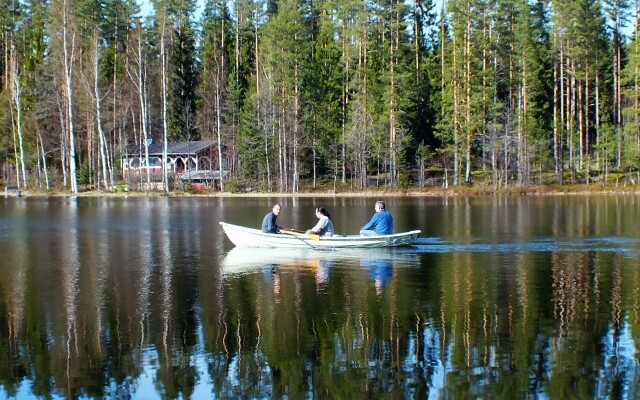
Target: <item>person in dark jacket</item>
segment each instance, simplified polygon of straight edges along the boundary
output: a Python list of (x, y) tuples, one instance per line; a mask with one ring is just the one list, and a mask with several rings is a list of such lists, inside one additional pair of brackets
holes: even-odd
[(262, 224), (262, 232), (269, 233), (278, 233), (283, 228), (276, 224), (276, 220), (281, 210), (280, 204), (273, 204), (272, 211), (265, 215)]

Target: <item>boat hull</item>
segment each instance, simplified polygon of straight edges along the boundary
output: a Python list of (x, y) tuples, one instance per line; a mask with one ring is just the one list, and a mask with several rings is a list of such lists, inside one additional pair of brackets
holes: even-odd
[(408, 246), (414, 243), (417, 239), (420, 231), (416, 230), (388, 235), (374, 236), (362, 236), (356, 235), (311, 237), (304, 235), (295, 235), (264, 233), (260, 230), (244, 227), (223, 222), (219, 222), (225, 233), (231, 242), (238, 247), (290, 248), (369, 248), (392, 247)]

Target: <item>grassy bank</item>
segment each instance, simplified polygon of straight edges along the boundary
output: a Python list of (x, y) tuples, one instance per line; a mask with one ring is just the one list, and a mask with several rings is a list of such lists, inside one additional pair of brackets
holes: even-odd
[[(446, 187), (432, 186), (421, 188), (412, 186), (403, 188), (386, 186), (370, 186), (362, 190), (353, 190), (349, 188), (317, 187), (303, 187), (296, 193), (275, 191), (271, 192), (260, 191), (226, 192), (205, 189), (189, 190), (174, 190), (168, 193), (160, 190), (144, 190), (118, 189), (110, 191), (82, 189), (76, 196), (217, 196), (240, 197), (285, 196), (313, 196), (317, 197), (328, 196), (366, 196), (370, 197), (393, 196), (477, 196), (500, 195), (556, 195), (579, 194), (640, 194), (640, 185), (621, 185), (581, 184), (512, 186), (497, 188), (490, 185), (477, 184), (475, 185), (453, 186)], [(22, 196), (67, 196), (75, 194), (68, 191), (60, 190), (27, 190), (21, 192)]]

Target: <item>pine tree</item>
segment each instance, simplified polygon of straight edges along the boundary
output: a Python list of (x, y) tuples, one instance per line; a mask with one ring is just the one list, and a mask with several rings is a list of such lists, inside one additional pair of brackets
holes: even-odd
[(523, 184), (529, 184), (532, 165), (532, 158), (537, 156), (537, 162), (541, 163), (546, 158), (547, 139), (544, 135), (547, 130), (545, 125), (548, 106), (545, 100), (550, 92), (545, 84), (547, 78), (541, 73), (545, 70), (544, 49), (544, 31), (537, 31), (534, 27), (543, 25), (541, 23), (535, 24), (533, 20), (534, 13), (527, 1), (523, 0), (516, 3), (517, 10), (514, 41), (514, 56), (516, 60), (516, 66), (518, 94), (516, 103), (518, 136), (517, 147), (517, 165), (518, 183)]
[(449, 50), (449, 62), (444, 65), (449, 72), (452, 98), (443, 97), (451, 103), (452, 111), (448, 125), (453, 131), (452, 138), (448, 140), (452, 144), (453, 156), (453, 185), (458, 185), (462, 176), (462, 167), (464, 164), (464, 182), (471, 182), (471, 169), (473, 158), (473, 145), (475, 136), (482, 127), (481, 97), (478, 93), (477, 77), (482, 75), (478, 70), (478, 63), (477, 43), (481, 41), (481, 30), (475, 29), (478, 18), (477, 12), (479, 8), (470, 0), (453, 0), (447, 4), (451, 15), (451, 40)]
[(443, 186), (448, 188), (449, 180), (449, 169), (452, 169), (454, 173), (453, 183), (457, 185), (457, 179), (456, 174), (457, 168), (456, 131), (454, 113), (454, 80), (455, 68), (451, 65), (454, 59), (453, 54), (453, 50), (454, 42), (451, 33), (451, 23), (448, 14), (446, 10), (448, 6), (444, 1), (441, 9), (440, 31), (439, 35), (440, 39), (438, 52), (439, 72), (440, 79), (437, 81), (436, 92), (440, 94), (439, 98), (432, 102), (439, 104), (439, 119), (435, 126), (435, 130), (434, 135), (438, 141), (437, 151), (444, 173)]
[(200, 140), (196, 122), (196, 111), (199, 100), (196, 93), (198, 78), (198, 66), (196, 61), (195, 44), (195, 32), (192, 25), (191, 19), (195, 6), (194, 0), (178, 1), (173, 7), (174, 14), (171, 15), (173, 26), (173, 36), (171, 54), (171, 77), (169, 81), (170, 85), (169, 128), (168, 134), (170, 139), (175, 141), (184, 140)]
[(430, 0), (426, 1), (419, 1), (415, 0), (413, 6), (412, 25), (413, 55), (415, 59), (414, 69), (414, 76), (410, 83), (413, 88), (412, 97), (406, 106), (406, 119), (409, 130), (413, 132), (416, 143), (426, 142), (432, 145), (435, 144), (434, 135), (434, 128), (440, 108), (440, 103), (434, 95), (440, 82), (440, 69), (438, 63), (434, 61), (439, 55), (440, 39), (437, 31), (438, 27), (437, 15), (434, 2)]
[(127, 51), (127, 38), (135, 28), (135, 21), (134, 16), (139, 13), (139, 7), (134, 0), (103, 0), (100, 28), (101, 37), (105, 40), (105, 48), (102, 53), (101, 66), (101, 75), (110, 82), (114, 79), (121, 79), (125, 75), (124, 66), (126, 60), (123, 56)]
[(626, 23), (629, 4), (628, 0), (604, 0), (604, 4), (609, 18), (612, 36), (611, 42), (613, 55), (613, 62), (612, 66), (613, 72), (612, 76), (613, 80), (613, 104), (612, 110), (615, 125), (618, 132), (618, 167), (620, 166), (622, 149), (622, 132), (623, 128), (622, 119), (622, 98), (621, 87), (622, 53), (622, 29)]

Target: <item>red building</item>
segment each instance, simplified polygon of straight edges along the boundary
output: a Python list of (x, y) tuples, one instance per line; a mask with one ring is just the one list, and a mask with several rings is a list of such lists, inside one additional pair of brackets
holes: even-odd
[[(166, 167), (170, 175), (180, 174), (182, 180), (186, 174), (186, 180), (192, 180), (194, 176), (207, 177), (212, 181), (220, 178), (217, 144), (213, 141), (189, 141), (187, 142), (169, 142), (167, 148), (167, 158)], [(137, 146), (133, 145), (128, 147), (122, 157), (123, 178), (125, 179), (147, 174), (147, 170), (154, 176), (154, 180), (162, 179), (162, 162), (164, 150), (162, 143), (151, 143), (148, 147), (148, 158), (144, 145)], [(223, 154), (222, 176), (228, 175), (228, 161)]]

